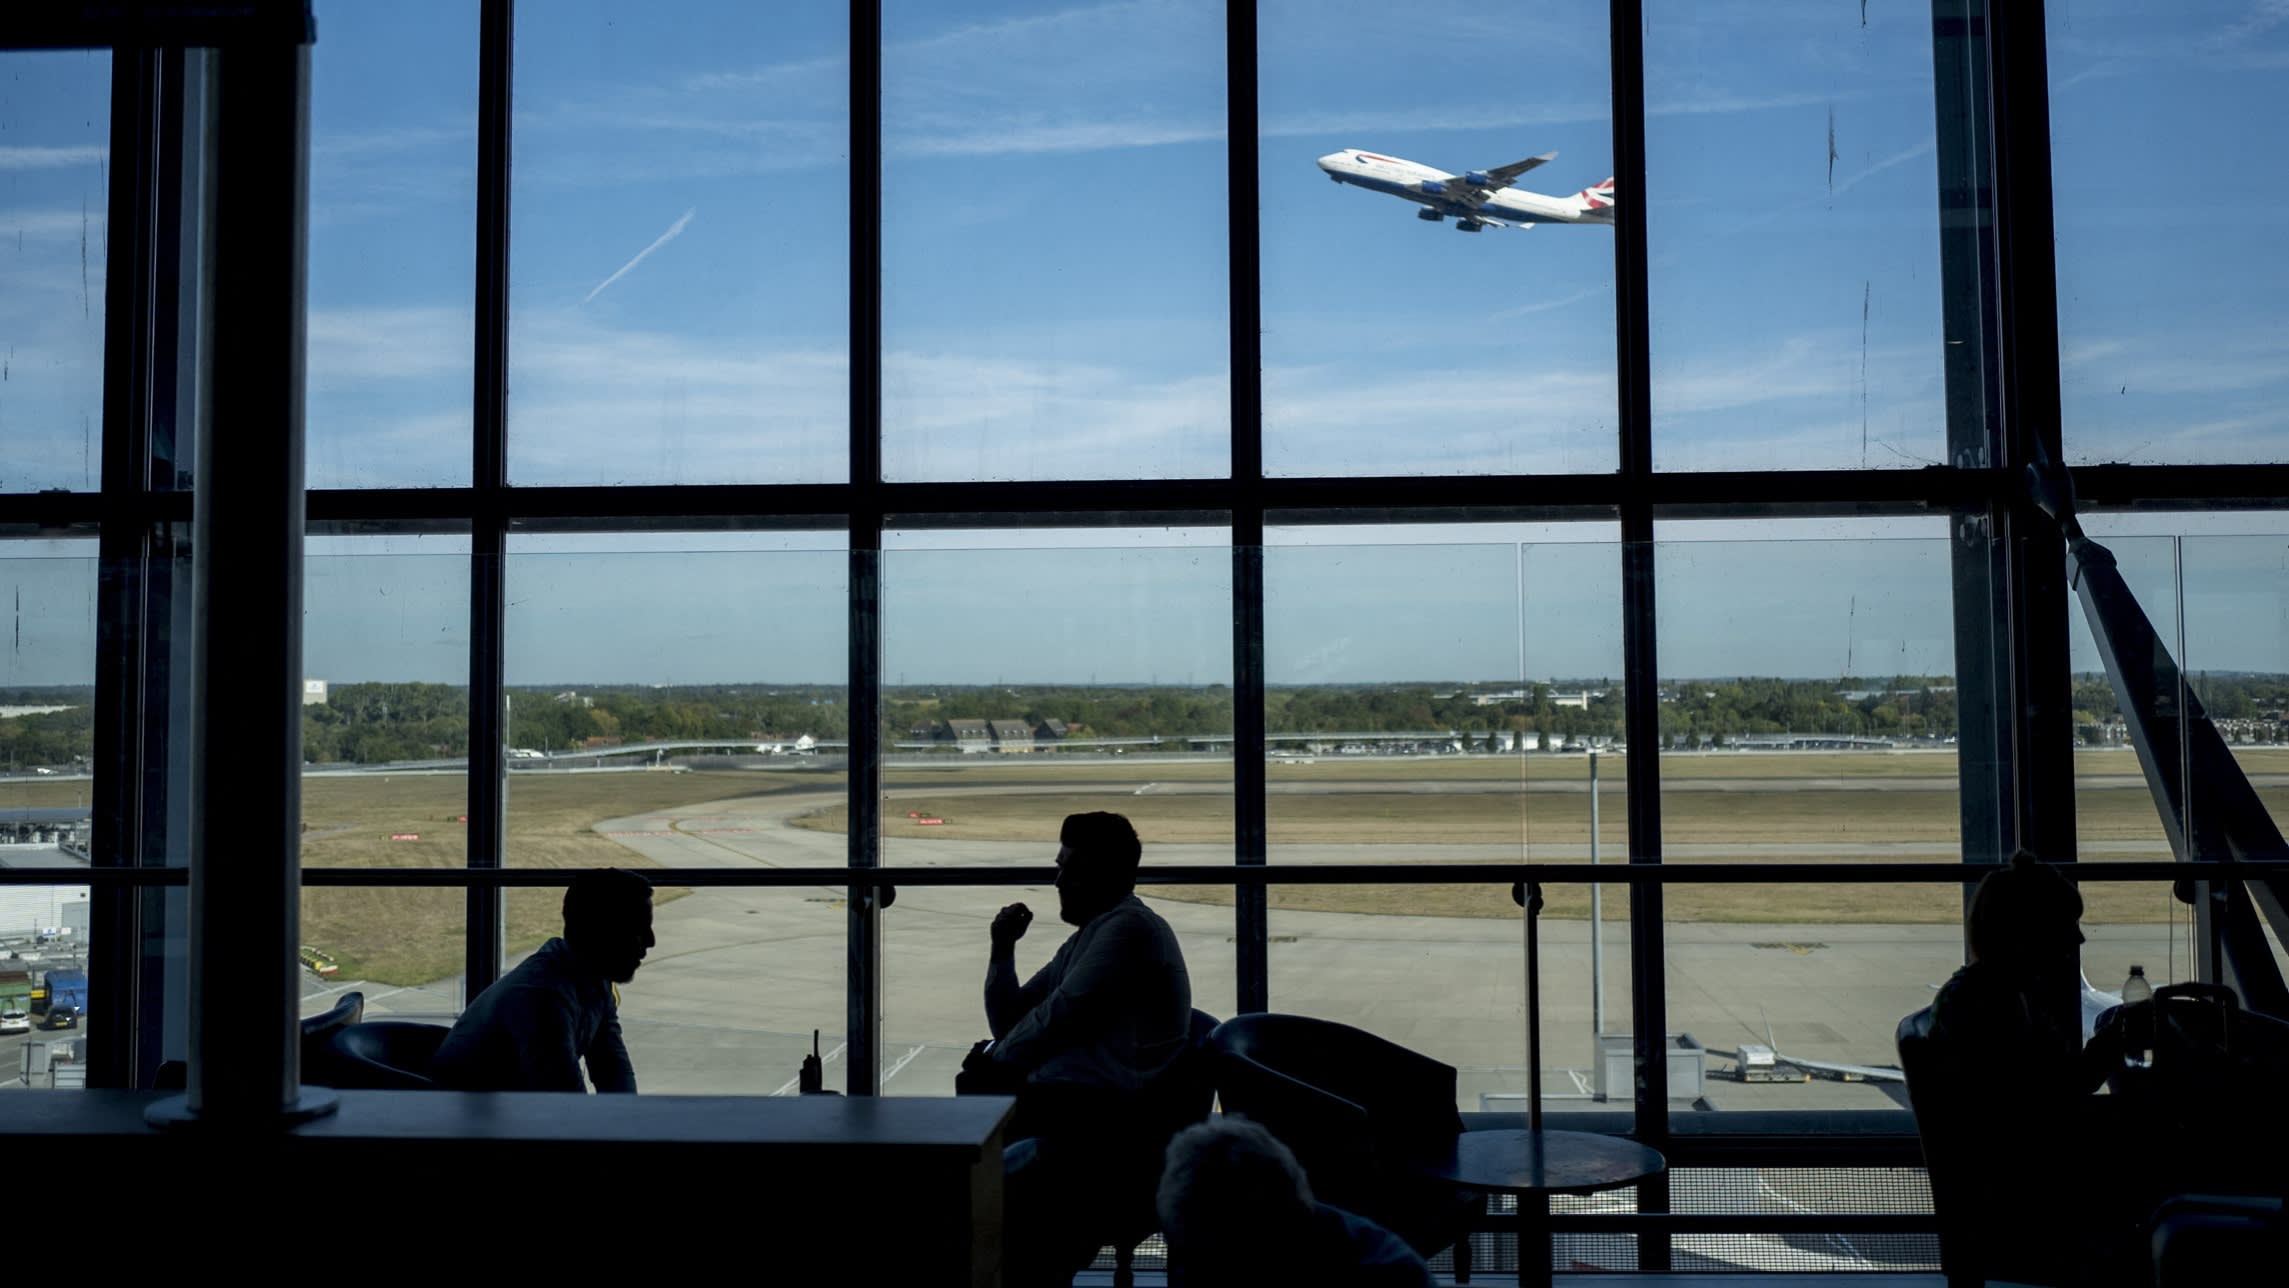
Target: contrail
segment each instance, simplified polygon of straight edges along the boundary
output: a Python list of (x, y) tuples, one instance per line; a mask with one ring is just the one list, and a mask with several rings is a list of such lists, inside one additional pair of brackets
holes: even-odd
[(681, 234), (692, 220), (696, 212), (695, 208), (688, 210), (654, 241), (589, 292), (580, 303), (584, 305), (632, 270), (649, 256)]

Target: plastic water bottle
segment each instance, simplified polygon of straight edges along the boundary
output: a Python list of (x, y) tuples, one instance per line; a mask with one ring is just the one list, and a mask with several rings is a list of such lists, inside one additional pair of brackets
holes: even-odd
[(2153, 990), (2140, 964), (2133, 964), (2121, 990), (2122, 1005), (2126, 1008), (2144, 1003), (2147, 1009), (2137, 1014), (2135, 1020), (2130, 1019), (2131, 1012), (2125, 1012), (2125, 1043), (2124, 1060), (2128, 1066), (2141, 1068), (2150, 1067), (2152, 1061), (2151, 1038), (2151, 1008)]

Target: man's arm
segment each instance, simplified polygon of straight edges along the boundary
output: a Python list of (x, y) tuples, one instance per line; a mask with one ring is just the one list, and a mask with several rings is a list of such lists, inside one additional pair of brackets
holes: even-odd
[(616, 1012), (605, 1015), (584, 1056), (590, 1084), (597, 1093), (636, 1093), (637, 1085)]
[(1100, 925), (1085, 947), (1077, 948), (1078, 936), (1060, 950), (1059, 959), (1072, 956), (1045, 996), (1028, 1010), (999, 1037), (990, 1054), (997, 1062), (1028, 1069), (1038, 1067), (1053, 1054), (1089, 1043), (1098, 1036), (1126, 993), (1135, 971), (1150, 968), (1150, 928), (1130, 918), (1113, 918)]
[(1028, 981), (1020, 987), (1014, 956), (1015, 942), (1024, 935), (1032, 916), (1022, 903), (1005, 906), (995, 917), (990, 928), (991, 950), (985, 982), (984, 1003), (990, 1033), (997, 1039), (1003, 1038), (1011, 1026), (1048, 996), (1062, 974), (1067, 953), (1063, 947)]

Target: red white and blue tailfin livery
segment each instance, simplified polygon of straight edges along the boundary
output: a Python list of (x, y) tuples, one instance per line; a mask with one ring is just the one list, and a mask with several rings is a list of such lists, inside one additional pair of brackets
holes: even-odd
[(1539, 223), (1612, 225), (1616, 184), (1611, 177), (1570, 197), (1554, 197), (1512, 188), (1512, 184), (1523, 174), (1556, 158), (1555, 151), (1489, 170), (1449, 174), (1415, 162), (1349, 148), (1320, 158), (1316, 164), (1336, 183), (1352, 185), (1398, 197), (1421, 206), (1416, 217), (1433, 223), (1452, 217), (1461, 231), (1475, 232), (1487, 227), (1525, 227)]

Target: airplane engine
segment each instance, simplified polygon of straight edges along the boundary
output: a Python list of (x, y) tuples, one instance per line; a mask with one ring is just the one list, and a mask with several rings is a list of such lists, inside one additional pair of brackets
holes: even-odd
[(1441, 222), (1444, 217), (1440, 212), (1430, 209), (1421, 209), (1416, 212), (1416, 218), (1432, 222)]
[(1444, 195), (1446, 191), (1445, 184), (1434, 181), (1421, 181), (1416, 186), (1417, 191), (1426, 195)]
[(1459, 220), (1455, 226), (1461, 231), (1475, 233), (1481, 231), (1485, 225), (1475, 220)]
[(1471, 171), (1464, 176), (1465, 181), (1473, 186), (1484, 187), (1490, 185), (1492, 181), (1490, 175), (1482, 171)]

